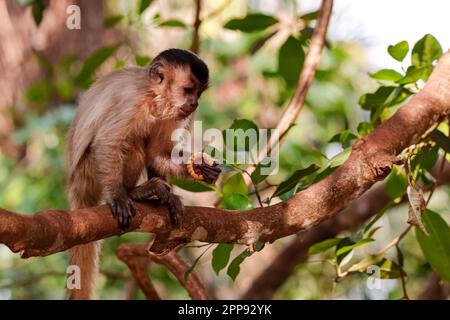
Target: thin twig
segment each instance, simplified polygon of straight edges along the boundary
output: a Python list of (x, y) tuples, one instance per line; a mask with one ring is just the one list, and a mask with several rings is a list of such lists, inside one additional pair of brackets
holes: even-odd
[[(325, 42), (326, 34), (332, 10), (333, 0), (323, 0), (322, 3), (316, 27), (312, 36), (304, 62), (302, 70), (300, 74), (298, 84), (294, 95), (277, 125), (276, 129), (281, 137), (296, 120), (300, 112), (303, 108), (306, 96), (314, 78)], [(260, 151), (257, 158), (257, 163), (261, 162), (266, 156), (278, 143), (281, 145), (284, 139), (278, 142), (278, 135), (272, 135), (267, 143)], [(247, 170), (251, 173), (255, 170), (255, 166), (250, 166)], [(246, 182), (247, 186), (251, 184), (251, 179), (247, 178)]]
[(198, 55), (200, 43), (199, 34), (199, 30), (202, 22), (200, 18), (200, 16), (202, 5), (202, 0), (195, 0), (195, 15), (193, 27), (193, 32), (192, 37), (191, 48), (190, 50)]

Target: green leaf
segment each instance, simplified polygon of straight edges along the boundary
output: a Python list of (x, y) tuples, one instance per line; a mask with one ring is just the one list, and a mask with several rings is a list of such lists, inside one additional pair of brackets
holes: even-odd
[(183, 28), (187, 28), (187, 25), (183, 22), (179, 20), (173, 19), (169, 20), (167, 20), (160, 23), (159, 26), (160, 27), (172, 27)]
[(346, 237), (340, 240), (336, 246), (335, 250), (336, 260), (338, 265), (340, 264), (345, 257), (346, 256), (348, 255), (350, 251), (346, 251), (338, 255), (338, 251), (342, 248), (344, 248), (352, 245), (356, 243), (351, 239), (352, 238)]
[(37, 26), (39, 26), (42, 21), (45, 9), (48, 7), (48, 0), (34, 0), (32, 3), (32, 14), (34, 19)]
[(374, 130), (373, 126), (371, 123), (367, 122), (362, 122), (358, 124), (357, 130), (360, 137), (362, 137), (366, 136), (371, 132)]
[(378, 227), (375, 227), (367, 232), (366, 238), (372, 238), (375, 233), (380, 229), (381, 229), (381, 226), (376, 226)]
[(238, 193), (232, 193), (222, 198), (220, 205), (221, 208), (231, 210), (249, 210), (253, 208), (249, 197), (245, 195)]
[(124, 18), (123, 15), (113, 15), (105, 18), (103, 23), (106, 28), (110, 28), (116, 25), (117, 24)]
[[(329, 162), (329, 166), (332, 168), (335, 168), (341, 166), (348, 158), (351, 152), (351, 148), (349, 147), (350, 148), (346, 148), (338, 154), (333, 157)], [(316, 182), (318, 182), (318, 180), (313, 181)]]
[(388, 48), (388, 53), (396, 60), (400, 62), (404, 59), (409, 50), (409, 45), (407, 41), (401, 41), (394, 45), (389, 45)]
[(245, 259), (252, 254), (247, 250), (245, 250), (234, 259), (232, 261), (229, 266), (227, 270), (227, 275), (234, 281), (240, 272), (240, 266)]
[(287, 87), (294, 87), (298, 81), (299, 75), (304, 63), (305, 54), (300, 41), (292, 36), (289, 36), (288, 38), (279, 50), (278, 59), (278, 68), (277, 73), (285, 80)]
[(272, 197), (276, 197), (287, 192), (296, 186), (302, 178), (306, 177), (310, 175), (320, 169), (320, 167), (314, 164), (313, 164), (308, 167), (304, 169), (297, 170), (286, 180), (281, 183), (277, 188), (272, 196)]
[(436, 129), (430, 133), (429, 136), (435, 141), (437, 145), (445, 151), (445, 152), (450, 153), (450, 139), (443, 133), (439, 130)]
[(400, 266), (396, 263), (390, 260), (386, 259), (383, 259), (377, 264), (380, 268), (380, 275), (381, 279), (394, 279), (399, 278), (406, 275), (406, 274)]
[(390, 69), (382, 69), (384, 70), (380, 70), (375, 73), (369, 75), (374, 79), (381, 80), (383, 80), (396, 81), (402, 78), (404, 76), (398, 72), (394, 70)]
[(251, 174), (251, 178), (252, 182), (255, 186), (261, 182), (265, 180), (268, 175), (269, 174), (262, 174), (261, 171), (262, 168), (269, 168), (274, 167), (271, 162), (273, 159), (266, 158), (269, 159), (267, 163), (260, 163), (256, 166), (254, 171)]
[(318, 19), (317, 18), (319, 14), (320, 10), (317, 10), (301, 15), (299, 18), (303, 20), (307, 23), (312, 20)]
[(430, 210), (427, 210), (422, 217), (423, 222), (430, 236), (425, 236), (422, 232), (416, 229), (416, 236), (425, 257), (432, 268), (443, 280), (450, 281), (450, 228), (444, 219), (438, 214)]
[(367, 272), (367, 268), (372, 265), (377, 265), (381, 260), (382, 262), (383, 258), (382, 256), (374, 255), (367, 255), (361, 260), (357, 263), (351, 266), (347, 271), (350, 272), (360, 272), (365, 273)]
[(360, 106), (365, 110), (369, 110), (377, 108), (381, 106), (388, 98), (394, 91), (397, 87), (389, 86), (391, 87), (381, 86), (373, 93), (369, 93), (364, 95), (360, 97), (359, 102)]
[(212, 185), (207, 185), (201, 182), (197, 181), (172, 178), (171, 180), (172, 184), (173, 184), (182, 189), (192, 192), (203, 192), (214, 191), (215, 187)]
[(376, 241), (374, 239), (370, 238), (365, 238), (360, 240), (355, 243), (351, 243), (344, 245), (339, 246), (339, 248), (336, 248), (336, 256), (340, 256), (346, 254), (354, 249), (370, 242)]
[(139, 16), (141, 14), (149, 7), (153, 0), (141, 0), (139, 5), (138, 8), (138, 12)]
[(244, 195), (248, 195), (248, 188), (243, 177), (241, 173), (237, 173), (226, 180), (223, 185), (222, 191), (222, 195), (225, 197), (231, 194), (235, 193)]
[(75, 79), (76, 83), (83, 86), (88, 86), (91, 80), (92, 75), (97, 68), (110, 57), (116, 52), (120, 45), (113, 45), (111, 46), (106, 46), (101, 48), (97, 50), (88, 57), (85, 61), (82, 69)]
[(309, 249), (308, 254), (311, 255), (312, 255), (323, 252), (337, 245), (343, 238), (331, 238), (333, 239), (328, 239), (318, 243), (312, 245)]
[(230, 255), (235, 245), (231, 244), (224, 243), (222, 244), (218, 244), (214, 250), (213, 250), (211, 263), (213, 268), (217, 275), (218, 275), (221, 270), (225, 268), (229, 261), (230, 257)]
[(200, 260), (204, 255), (212, 246), (212, 244), (211, 244), (198, 256), (190, 267), (185, 271), (184, 276), (184, 277), (185, 282), (192, 271), (193, 271)]
[(407, 186), (408, 186), (407, 178), (405, 173), (404, 170), (400, 169), (398, 166), (394, 165), (392, 169), (387, 178), (386, 188), (386, 192), (391, 199), (394, 200), (398, 198), (403, 196), (405, 194)]
[(417, 42), (414, 46), (411, 57), (411, 61), (413, 66), (420, 67), (430, 67), (435, 60), (439, 59), (442, 55), (442, 50), (441, 46), (434, 36), (427, 34)]
[(397, 80), (396, 83), (401, 84), (405, 84), (414, 83), (423, 77), (424, 71), (425, 73), (425, 68), (421, 67), (421, 68), (413, 66), (409, 66), (407, 70), (405, 76), (400, 79)]
[(330, 143), (335, 142), (339, 143), (345, 148), (349, 147), (352, 141), (353, 141), (359, 138), (348, 130), (345, 130), (333, 136), (328, 142)]
[(238, 275), (240, 271), (240, 266), (245, 259), (253, 254), (253, 253), (261, 251), (264, 247), (264, 243), (262, 242), (258, 242), (253, 245), (254, 252), (251, 252), (247, 249), (240, 254), (234, 259), (232, 261), (229, 266), (227, 270), (227, 275), (229, 275), (233, 281), (235, 280)]
[(138, 55), (135, 57), (135, 61), (137, 65), (143, 67), (147, 65), (150, 62), (151, 58), (145, 55)]
[[(259, 131), (257, 125), (253, 122), (249, 120), (245, 119), (236, 119), (229, 128), (223, 131), (224, 142), (225, 146), (226, 152), (234, 152), (234, 158), (232, 161), (234, 162), (239, 160), (237, 153), (239, 151), (244, 151), (249, 152), (249, 157), (251, 154), (251, 152), (254, 147), (257, 146), (259, 137)], [(227, 156), (225, 160), (229, 160)]]
[(224, 27), (225, 28), (233, 30), (239, 30), (243, 32), (249, 32), (260, 31), (265, 29), (277, 23), (278, 21), (277, 19), (271, 16), (266, 15), (258, 13), (249, 14), (243, 18), (236, 18), (232, 19), (225, 24)]

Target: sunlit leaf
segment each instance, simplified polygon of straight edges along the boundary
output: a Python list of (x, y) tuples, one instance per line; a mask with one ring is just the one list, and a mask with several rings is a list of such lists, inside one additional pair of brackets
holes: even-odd
[(410, 66), (407, 70), (405, 76), (401, 78), (396, 81), (398, 84), (403, 84), (414, 83), (418, 81), (419, 79), (423, 78), (423, 73), (424, 75), (425, 70), (423, 67)]
[(312, 245), (309, 249), (308, 254), (311, 255), (323, 252), (337, 245), (343, 238), (331, 238), (333, 239), (328, 239), (318, 243)]
[(409, 45), (407, 41), (401, 41), (394, 45), (389, 45), (388, 48), (388, 53), (395, 59), (400, 62), (404, 59), (409, 50)]
[(238, 193), (232, 193), (228, 195), (223, 197), (220, 203), (220, 208), (231, 210), (251, 210), (253, 207), (250, 199), (248, 196)]
[(423, 38), (416, 42), (412, 51), (411, 58), (412, 65), (419, 67), (427, 67), (431, 66), (434, 61), (438, 59), (442, 56), (442, 50), (441, 46), (435, 37), (430, 34), (426, 34)]
[(380, 70), (372, 74), (370, 74), (371, 77), (378, 80), (383, 80), (396, 81), (402, 78), (404, 76), (398, 72), (394, 70), (390, 69), (382, 69), (384, 70)]

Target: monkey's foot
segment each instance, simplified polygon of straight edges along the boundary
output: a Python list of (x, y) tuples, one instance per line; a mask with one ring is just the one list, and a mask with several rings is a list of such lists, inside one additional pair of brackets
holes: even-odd
[(136, 212), (133, 203), (129, 197), (124, 192), (117, 195), (114, 195), (106, 200), (106, 204), (108, 204), (111, 210), (113, 217), (117, 219), (119, 228), (126, 231), (130, 226), (132, 217), (135, 216)]
[(159, 200), (159, 202), (168, 206), (171, 222), (175, 226), (179, 226), (183, 212), (184, 212), (184, 207), (179, 197), (172, 193), (170, 185), (162, 179), (158, 177), (154, 177), (149, 180), (141, 185), (132, 190), (130, 194), (131, 199), (138, 201), (142, 201), (155, 197)]

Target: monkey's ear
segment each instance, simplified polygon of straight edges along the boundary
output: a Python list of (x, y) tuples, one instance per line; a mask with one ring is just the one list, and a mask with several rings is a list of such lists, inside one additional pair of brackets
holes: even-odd
[(156, 63), (152, 63), (149, 68), (148, 74), (151, 80), (154, 81), (159, 84), (163, 82), (164, 78), (164, 73), (163, 66), (161, 63), (157, 62)]

